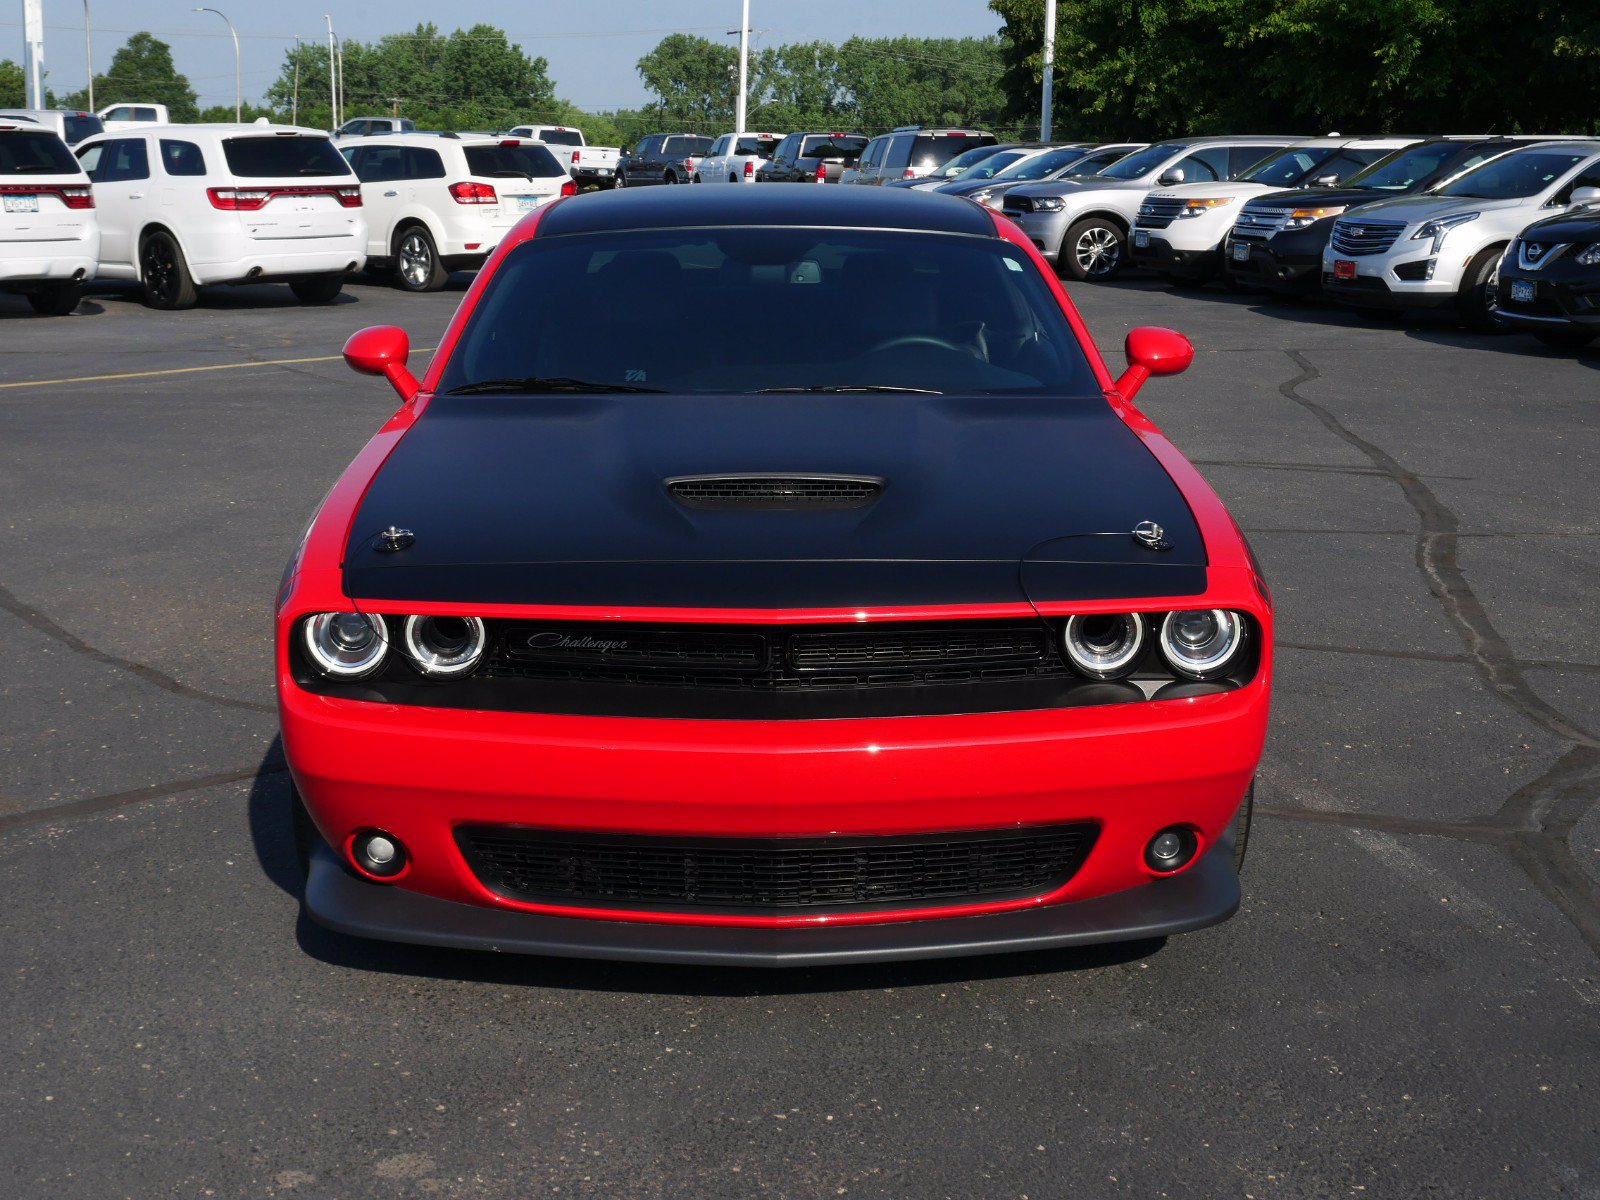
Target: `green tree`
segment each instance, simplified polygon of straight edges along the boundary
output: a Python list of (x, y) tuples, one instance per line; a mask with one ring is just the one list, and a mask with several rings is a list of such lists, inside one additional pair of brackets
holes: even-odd
[(734, 120), (738, 57), (735, 49), (699, 36), (679, 33), (668, 36), (637, 62), (637, 69), (647, 89), (657, 96), (657, 124), (696, 131), (724, 130)]
[[(139, 32), (132, 35), (126, 44), (117, 50), (106, 73), (95, 78), (95, 99), (100, 107), (129, 102), (157, 103), (166, 105), (174, 121), (191, 122), (198, 118), (197, 97), (186, 77), (176, 71), (169, 45), (147, 32)], [(66, 108), (82, 108), (87, 106), (87, 94), (85, 90), (62, 97), (61, 102)]]
[(26, 75), (23, 67), (11, 60), (0, 60), (0, 105), (9, 108), (22, 108), (26, 103)]

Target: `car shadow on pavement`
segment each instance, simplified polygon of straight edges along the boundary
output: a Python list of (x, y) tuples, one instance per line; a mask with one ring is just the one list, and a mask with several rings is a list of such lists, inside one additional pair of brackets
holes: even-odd
[[(1150, 939), (1100, 946), (914, 962), (792, 969), (732, 968), (565, 959), (417, 946), (356, 938), (326, 930), (301, 909), (293, 934), (303, 952), (328, 966), (393, 975), (569, 990), (672, 995), (760, 996), (855, 991), (1066, 973), (1124, 965), (1147, 957), (1164, 947), (1165, 939)], [(273, 741), (252, 784), (248, 800), (248, 824), (257, 860), (266, 878), (299, 901), (303, 898), (303, 880), (295, 851), (289, 804), (290, 783), (279, 738)]]
[[(294, 296), (286, 284), (263, 283), (234, 286), (214, 286), (200, 289), (196, 306), (200, 310), (238, 311), (260, 309), (334, 308), (359, 303), (359, 297), (346, 290), (327, 303), (307, 305)], [(99, 281), (89, 285), (92, 299), (113, 307), (144, 307), (141, 289), (137, 284)], [(164, 314), (181, 321), (183, 312)]]

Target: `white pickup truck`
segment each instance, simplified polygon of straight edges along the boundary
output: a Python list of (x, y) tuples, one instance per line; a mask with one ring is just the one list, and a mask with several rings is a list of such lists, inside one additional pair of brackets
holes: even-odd
[(511, 136), (536, 140), (549, 147), (567, 169), (570, 176), (579, 183), (595, 183), (605, 187), (615, 186), (617, 164), (622, 152), (619, 147), (602, 147), (588, 146), (581, 130), (571, 127), (540, 125), (520, 125), (510, 130)]
[(717, 139), (698, 166), (693, 183), (756, 183), (756, 172), (770, 160), (775, 149), (785, 135), (777, 133), (757, 132), (726, 134)]
[(133, 102), (116, 104), (100, 110), (98, 114), (107, 131), (142, 126), (171, 124), (168, 108), (164, 105), (152, 103)]

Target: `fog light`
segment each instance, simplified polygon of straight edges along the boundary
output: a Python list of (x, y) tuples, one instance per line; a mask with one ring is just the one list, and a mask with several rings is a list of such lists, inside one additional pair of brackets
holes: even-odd
[(369, 830), (356, 835), (351, 847), (351, 853), (357, 867), (365, 873), (382, 878), (388, 878), (400, 874), (408, 861), (402, 842), (382, 830)]
[(1163, 873), (1172, 873), (1182, 868), (1193, 858), (1198, 846), (1198, 840), (1192, 831), (1182, 826), (1173, 826), (1158, 832), (1147, 845), (1144, 855), (1146, 865), (1152, 870)]

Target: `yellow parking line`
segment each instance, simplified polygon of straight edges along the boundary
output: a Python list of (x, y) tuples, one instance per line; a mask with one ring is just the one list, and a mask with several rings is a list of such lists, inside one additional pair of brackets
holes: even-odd
[[(206, 372), (284, 365), (294, 365), (338, 361), (342, 359), (342, 355), (332, 355), (274, 360), (265, 360), (146, 371), (0, 383), (0, 390), (104, 381), (116, 381), (191, 373)], [(419, 348), (413, 353), (422, 354), (431, 353), (434, 348)]]

